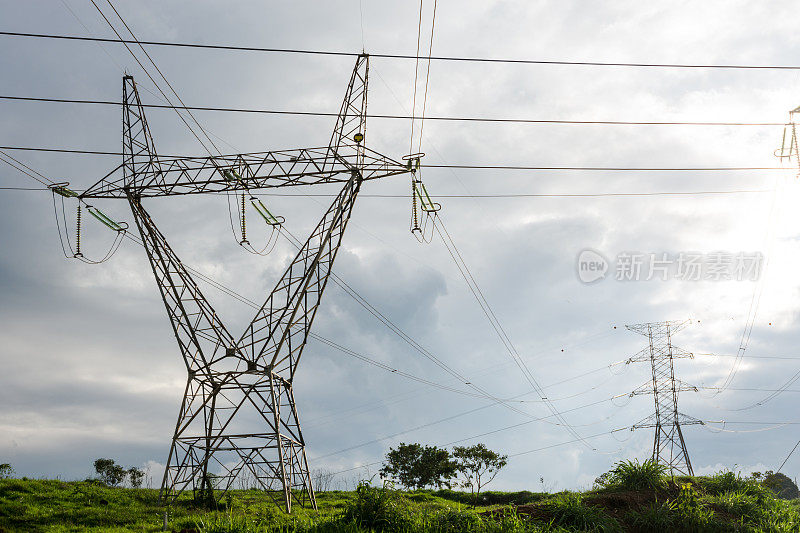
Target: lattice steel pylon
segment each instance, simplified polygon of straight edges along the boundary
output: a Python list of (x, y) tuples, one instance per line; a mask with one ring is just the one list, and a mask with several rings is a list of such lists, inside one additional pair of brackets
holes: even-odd
[(672, 335), (689, 325), (691, 321), (671, 321), (626, 325), (626, 329), (648, 337), (649, 345), (627, 361), (629, 362), (651, 362), (652, 380), (644, 384), (630, 393), (630, 396), (648, 394), (654, 395), (655, 412), (632, 427), (632, 429), (655, 428), (652, 459), (666, 465), (672, 475), (676, 472), (686, 475), (693, 475), (692, 466), (681, 429), (682, 425), (702, 424), (703, 422), (678, 411), (678, 396), (681, 391), (697, 391), (696, 387), (685, 384), (676, 378), (673, 361), (679, 358), (693, 358), (692, 354), (672, 345)]
[[(365, 147), (368, 64), (366, 53), (358, 58), (328, 147), (203, 157), (158, 157), (133, 78), (123, 77), (123, 158), (121, 179), (113, 172), (88, 189), (79, 198), (125, 198), (129, 203), (189, 374), (161, 486), (161, 500), (168, 504), (186, 490), (192, 490), (197, 498), (212, 499), (230, 488), (238, 477), (247, 475), (291, 510), (292, 503), (316, 505), (292, 383), (362, 181), (406, 173), (406, 166)], [(207, 193), (248, 192), (263, 188), (307, 185), (342, 182), (343, 187), (241, 336), (232, 336), (142, 204), (142, 198)]]

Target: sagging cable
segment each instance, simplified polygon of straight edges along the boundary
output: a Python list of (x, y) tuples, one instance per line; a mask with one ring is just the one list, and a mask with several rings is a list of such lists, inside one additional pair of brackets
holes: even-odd
[(250, 242), (247, 237), (246, 214), (246, 198), (245, 193), (242, 193), (241, 200), (238, 204), (240, 224), (241, 238), (239, 243), (244, 249), (253, 254), (257, 255), (266, 256), (274, 249), (281, 231), (282, 225), (285, 221), (284, 217), (273, 214), (261, 200), (254, 196), (250, 196), (249, 202), (271, 230), (265, 245), (261, 250), (256, 249)]
[[(126, 222), (117, 222), (98, 209), (84, 202), (76, 191), (69, 188), (69, 182), (52, 183), (49, 187), (53, 196), (54, 211), (58, 234), (64, 256), (69, 259), (73, 258), (89, 264), (101, 264), (111, 258), (118, 249), (129, 227)], [(92, 260), (85, 257), (82, 251), (83, 229), (83, 210), (84, 206), (93, 217), (108, 228), (116, 232), (116, 236), (107, 253), (99, 260)], [(75, 248), (73, 249), (67, 222), (65, 199), (77, 198), (75, 230)], [(60, 215), (56, 197), (60, 197)]]

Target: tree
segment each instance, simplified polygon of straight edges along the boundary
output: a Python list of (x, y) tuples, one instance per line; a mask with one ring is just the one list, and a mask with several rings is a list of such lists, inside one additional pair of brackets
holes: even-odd
[(0, 479), (7, 479), (14, 475), (14, 471), (10, 464), (6, 463), (2, 463), (4, 464), (0, 464)]
[(144, 479), (145, 473), (144, 471), (136, 467), (130, 467), (126, 473), (130, 483), (133, 488), (140, 488)]
[(94, 466), (95, 470), (105, 484), (111, 486), (118, 486), (125, 478), (128, 472), (121, 466), (116, 464), (112, 459), (101, 458), (94, 461)]
[(491, 482), (497, 474), (507, 463), (507, 456), (490, 450), (483, 443), (470, 446), (455, 446), (453, 453), (457, 469), (463, 479), (462, 485), (470, 488), (476, 502), (482, 487)]
[(800, 492), (797, 485), (787, 476), (781, 473), (775, 473), (772, 471), (767, 471), (764, 475), (762, 485), (772, 490), (779, 498), (786, 499), (793, 499), (800, 496)]
[(456, 466), (447, 450), (433, 446), (423, 446), (417, 443), (411, 444), (401, 443), (397, 449), (391, 448), (380, 472), (381, 478), (395, 478), (406, 488), (421, 488), (434, 485), (439, 489), (444, 485), (449, 487), (449, 480), (456, 476)]

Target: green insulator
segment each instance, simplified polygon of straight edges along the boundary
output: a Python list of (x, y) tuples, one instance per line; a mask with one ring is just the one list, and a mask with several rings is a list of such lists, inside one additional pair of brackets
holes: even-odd
[(52, 191), (64, 197), (77, 197), (78, 193), (64, 186), (58, 186), (52, 187)]
[(98, 209), (93, 207), (87, 209), (93, 217), (109, 228), (113, 230), (118, 232), (124, 229), (120, 224), (113, 220)]

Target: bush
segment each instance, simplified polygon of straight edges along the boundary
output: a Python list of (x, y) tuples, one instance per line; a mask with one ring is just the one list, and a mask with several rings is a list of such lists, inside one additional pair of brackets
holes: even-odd
[(666, 487), (666, 466), (652, 460), (647, 460), (641, 464), (637, 459), (633, 461), (619, 461), (612, 470), (599, 477), (595, 482), (600, 488), (612, 488), (618, 490), (628, 490), (632, 491), (645, 490), (658, 490)]
[(357, 487), (355, 501), (348, 502), (341, 520), (345, 523), (354, 523), (366, 529), (373, 529), (379, 532), (385, 531), (390, 532), (401, 531), (410, 527), (411, 523), (407, 510), (407, 505), (398, 492), (386, 485), (381, 488), (372, 487), (366, 482), (361, 482)]
[(0, 479), (7, 479), (11, 478), (14, 474), (14, 470), (9, 463), (4, 463), (0, 465)]

